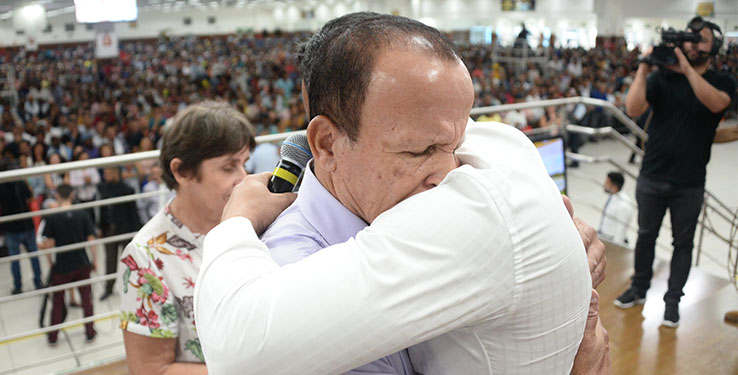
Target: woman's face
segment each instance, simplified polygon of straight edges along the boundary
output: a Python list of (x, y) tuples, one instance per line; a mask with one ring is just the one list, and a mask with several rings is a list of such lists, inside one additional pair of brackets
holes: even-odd
[(39, 143), (36, 143), (33, 148), (33, 152), (34, 156), (37, 160), (42, 160), (44, 156), (44, 148), (43, 144)]
[(100, 147), (100, 156), (103, 157), (108, 157), (113, 155), (113, 152), (112, 147), (109, 146), (111, 145), (105, 144)]
[(76, 160), (83, 160), (82, 157), (83, 149), (81, 145), (78, 145), (74, 147), (73, 151), (73, 155)]
[(141, 151), (149, 151), (153, 150), (153, 144), (150, 138), (142, 138), (140, 145)]
[(244, 166), (250, 155), (250, 150), (247, 146), (238, 152), (204, 160), (200, 165), (198, 175), (177, 180), (180, 186), (176, 194), (187, 194), (189, 198), (197, 202), (208, 211), (202, 215), (219, 218), (230, 196), (233, 189), (247, 174)]

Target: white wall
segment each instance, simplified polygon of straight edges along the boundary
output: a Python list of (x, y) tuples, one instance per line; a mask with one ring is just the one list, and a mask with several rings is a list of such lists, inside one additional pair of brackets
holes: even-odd
[(652, 0), (648, 1), (640, 0), (618, 0), (624, 3), (624, 16), (632, 18), (637, 17), (649, 18), (649, 17), (672, 18), (690, 18), (694, 16), (699, 2), (712, 1), (714, 4), (715, 14), (716, 18), (738, 17), (738, 1), (734, 0)]
[(563, 16), (576, 20), (589, 20), (593, 15), (593, 0), (537, 0), (536, 5), (536, 10), (527, 12), (501, 12), (501, 0), (420, 0), (420, 10), (416, 18), (431, 19), (435, 21), (437, 27), (443, 30), (458, 30), (467, 29), (472, 26), (485, 25), (497, 25), (500, 20), (506, 21), (511, 24), (518, 24), (522, 21), (532, 19), (537, 20), (542, 19), (548, 21), (545, 23), (552, 23)]
[[(661, 0), (653, 1), (631, 0), (624, 0), (624, 21), (625, 35), (630, 47), (638, 45), (645, 46), (659, 42), (659, 33), (656, 29), (660, 27), (666, 28), (671, 27), (681, 30), (685, 28), (688, 21), (695, 16), (698, 0)], [(738, 31), (738, 0), (714, 0), (715, 16), (710, 20), (720, 26), (723, 32)]]
[[(318, 29), (327, 20), (348, 12), (366, 10), (398, 14), (422, 20), (445, 31), (467, 30), (472, 26), (491, 26), (497, 30), (505, 30), (509, 33), (522, 22), (536, 35), (540, 30), (547, 29), (560, 37), (577, 29), (593, 38), (598, 28), (600, 35), (622, 35), (626, 21), (635, 18), (672, 19), (689, 19), (695, 12), (697, 0), (538, 0), (536, 4), (537, 10), (530, 12), (501, 12), (501, 0), (297, 0), (287, 3), (264, 3), (238, 8), (233, 7), (178, 10), (172, 7), (167, 11), (141, 11), (135, 29), (127, 23), (116, 24), (115, 29), (120, 39), (145, 38), (154, 37), (163, 32), (176, 35), (193, 34), (198, 35), (232, 33), (239, 29), (273, 30), (277, 28), (287, 31)], [(53, 30), (52, 34), (39, 34), (39, 44), (90, 41), (94, 39), (94, 31), (87, 31), (85, 26), (77, 24), (74, 32), (64, 32), (64, 23), (74, 23), (74, 17), (72, 13), (48, 18)], [(715, 0), (716, 14), (729, 31), (738, 26), (738, 0)], [(21, 45), (25, 43), (26, 36), (17, 36), (10, 20), (0, 21), (0, 46)], [(183, 17), (192, 17), (192, 23), (189, 27), (183, 24)], [(209, 25), (206, 19), (213, 15), (216, 19), (215, 25)], [(312, 10), (312, 17), (305, 17), (305, 10)]]
[[(215, 34), (232, 33), (238, 29), (252, 27), (258, 29), (271, 27), (271, 22), (264, 22), (272, 17), (269, 9), (257, 8), (244, 8), (235, 12), (231, 8), (198, 10), (194, 9), (182, 10), (173, 10), (169, 12), (140, 12), (138, 20), (134, 23), (115, 23), (114, 28), (120, 39), (150, 38), (165, 33), (176, 35), (191, 34)], [(80, 42), (94, 40), (95, 30), (88, 30), (84, 24), (76, 24), (73, 13), (48, 18), (48, 22), (52, 27), (52, 34), (43, 33), (37, 36), (40, 44)], [(0, 45), (16, 45), (25, 43), (25, 36), (18, 36), (8, 22), (4, 21), (0, 25)], [(71, 32), (65, 31), (66, 23), (75, 23), (75, 30)], [(217, 19), (215, 24), (211, 25), (206, 22), (211, 15)], [(193, 22), (188, 26), (184, 25), (183, 21), (185, 17), (190, 17)]]
[[(115, 23), (113, 27), (121, 40), (156, 37), (163, 32), (172, 35), (204, 35), (233, 33), (240, 29), (269, 30), (281, 29), (285, 31), (306, 30), (315, 30), (327, 21), (340, 15), (357, 10), (358, 1), (344, 0), (329, 0), (311, 6), (304, 2), (295, 2), (288, 5), (284, 3), (274, 3), (257, 6), (253, 5), (240, 8), (231, 7), (211, 8), (210, 7), (181, 9), (172, 8), (168, 10), (140, 11), (135, 27), (130, 23)], [(51, 44), (92, 41), (95, 36), (94, 30), (87, 30), (84, 24), (76, 24), (73, 13), (47, 18), (53, 33), (42, 33), (37, 36), (39, 44)], [(17, 36), (11, 19), (0, 21), (0, 46), (12, 46), (25, 44), (27, 35)], [(66, 23), (75, 23), (75, 29), (72, 33), (64, 30)], [(303, 10), (313, 9), (313, 17), (303, 18)], [(189, 25), (184, 25), (184, 20), (188, 16), (193, 22)], [(208, 17), (215, 17), (215, 24), (208, 24)]]
[[(685, 28), (688, 21), (695, 16), (698, 3), (707, 0), (657, 0), (653, 1), (633, 0), (622, 0), (624, 3), (624, 9), (623, 14), (626, 19), (642, 19), (651, 23), (658, 22), (681, 29)], [(738, 31), (738, 0), (712, 0), (714, 3), (715, 17), (711, 20), (722, 28), (723, 32), (734, 31)]]

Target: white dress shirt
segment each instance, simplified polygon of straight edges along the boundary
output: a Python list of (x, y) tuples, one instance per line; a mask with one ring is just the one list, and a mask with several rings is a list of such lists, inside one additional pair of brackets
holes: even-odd
[(626, 240), (626, 233), (634, 214), (636, 205), (622, 190), (609, 196), (604, 208), (599, 231), (602, 238), (615, 243), (624, 244)]
[(245, 218), (231, 218), (213, 229), (205, 238), (203, 262), (195, 290), (195, 319), (210, 374), (337, 374), (410, 346), (414, 369), (425, 374), (569, 374), (583, 334), (591, 291), (591, 281), (585, 252), (578, 233), (534, 146), (521, 132), (502, 124), (469, 125), (464, 143), (457, 153), (465, 165), (452, 171), (438, 187), (405, 200), (383, 214), (353, 239), (324, 249), (299, 262), (280, 268)]

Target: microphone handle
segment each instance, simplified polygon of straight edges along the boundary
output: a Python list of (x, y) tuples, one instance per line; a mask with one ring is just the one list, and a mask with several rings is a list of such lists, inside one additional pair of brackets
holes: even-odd
[(304, 169), (292, 162), (285, 159), (281, 159), (274, 171), (268, 185), (269, 192), (278, 193), (292, 192), (303, 170)]

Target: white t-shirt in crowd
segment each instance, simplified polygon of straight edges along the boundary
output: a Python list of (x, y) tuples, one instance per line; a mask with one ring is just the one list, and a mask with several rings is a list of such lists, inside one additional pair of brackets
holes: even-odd
[(627, 230), (634, 215), (636, 206), (634, 202), (622, 191), (609, 196), (604, 208), (599, 230), (599, 234), (603, 239), (623, 245), (626, 241)]

